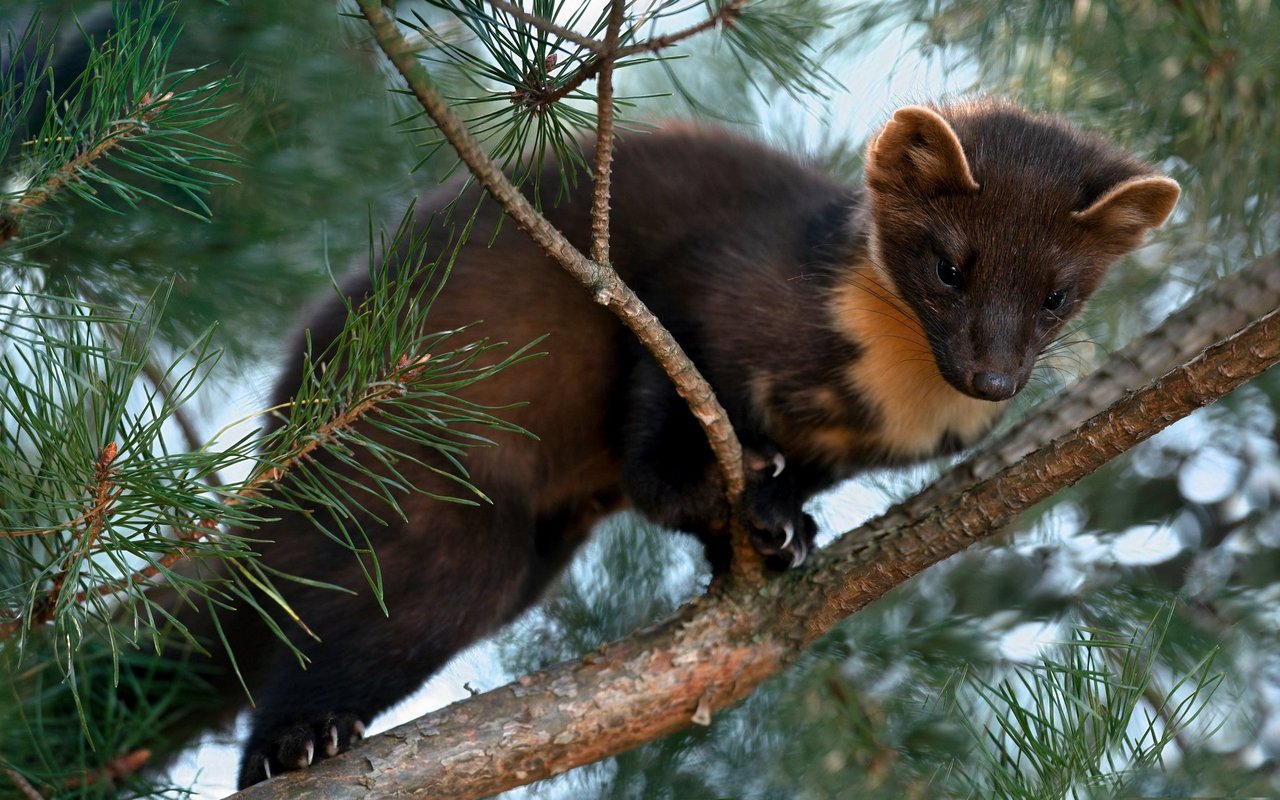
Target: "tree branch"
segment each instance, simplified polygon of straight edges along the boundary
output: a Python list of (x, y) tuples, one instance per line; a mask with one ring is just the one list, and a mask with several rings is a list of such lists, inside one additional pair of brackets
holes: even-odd
[(452, 111), (417, 60), (416, 53), (400, 33), (393, 19), (386, 14), (379, 0), (358, 0), (360, 9), (381, 49), (406, 81), (409, 89), (479, 182), (522, 230), (589, 291), (594, 301), (610, 310), (633, 332), (664, 369), (707, 435), (732, 506), (741, 493), (743, 485), (742, 450), (725, 412), (709, 386), (674, 338), (608, 265), (589, 260), (537, 212), (470, 133), (464, 121)]
[[(727, 26), (740, 16), (746, 0), (731, 0), (721, 6), (702, 22), (679, 31), (620, 48), (620, 30), (625, 9), (617, 9), (618, 32), (603, 43), (588, 39), (594, 46), (590, 48), (594, 54), (574, 70), (563, 83), (552, 89), (550, 85), (520, 86), (511, 93), (513, 103), (518, 103), (540, 113), (561, 101), (590, 79), (598, 77), (598, 97), (604, 89), (603, 71), (607, 69), (611, 75), (618, 61), (626, 57), (640, 53), (656, 53), (686, 39), (721, 26)], [(563, 31), (567, 30), (523, 10), (518, 17), (546, 30)], [(506, 10), (507, 4), (499, 0), (486, 0), (496, 7)], [(610, 78), (608, 93), (612, 101), (612, 86)]]
[(2, 771), (22, 796), (28, 800), (45, 800), (44, 796), (37, 790), (20, 773), (13, 769), (7, 768)]
[(23, 195), (0, 212), (0, 246), (17, 236), (21, 227), (21, 218), (27, 213), (40, 207), (57, 193), (63, 186), (83, 179), (82, 174), (93, 168), (94, 164), (114, 149), (123, 145), (128, 139), (149, 132), (148, 123), (156, 118), (171, 95), (166, 94), (157, 99), (146, 93), (133, 109), (129, 110), (124, 121), (115, 124), (97, 143), (74, 156), (53, 173), (40, 185), (28, 188)]
[(979, 452), (938, 479), (930, 487), (886, 512), (876, 523), (877, 529), (902, 525), (926, 513), (943, 500), (978, 479), (989, 477), (1020, 460), (1041, 443), (1063, 435), (1122, 397), (1129, 388), (1152, 381), (1172, 365), (1189, 360), (1213, 343), (1226, 338), (1244, 325), (1280, 305), (1280, 255), (1273, 254), (1257, 260), (1200, 291), (1185, 307), (1170, 315), (1163, 324), (1120, 349), (1099, 368), (1035, 409), (1033, 415), (1001, 436), (987, 443)]
[[(440, 798), (468, 798), (488, 795), (567, 771), (686, 727), (699, 709), (717, 710), (745, 696), (838, 622), (924, 569), (999, 531), (1020, 512), (1071, 484), (1192, 411), (1210, 403), (1280, 361), (1280, 285), (1271, 292), (1269, 310), (1220, 341), (1065, 433), (987, 477), (961, 479), (961, 489), (904, 524), (886, 525), (892, 514), (865, 525), (819, 556), (811, 570), (790, 572), (762, 587), (696, 599), (671, 620), (592, 653), (425, 716), (366, 741), (356, 750), (280, 780), (260, 784), (237, 795), (238, 800), (263, 800), (288, 797), (365, 798), (392, 795)], [(1187, 320), (1183, 315), (1150, 336), (1155, 342)], [(1218, 307), (1200, 305), (1199, 314), (1218, 317)], [(981, 455), (958, 469), (970, 476)], [(1123, 354), (1112, 359), (1104, 369), (1117, 369)], [(919, 508), (913, 499), (899, 508)], [(1234, 309), (1249, 301), (1225, 302)]]
[(729, 26), (740, 16), (743, 9), (747, 4), (747, 0), (727, 0), (702, 22), (671, 34), (661, 35), (614, 51), (614, 58), (619, 59), (644, 52), (655, 53), (679, 43), (684, 40), (720, 26)]
[(538, 29), (574, 43), (599, 56), (613, 47), (581, 34), (557, 24), (536, 14), (531, 13), (505, 0), (484, 0), (491, 7), (529, 24)]
[[(610, 188), (614, 135), (613, 79), (614, 61), (606, 58), (600, 65), (597, 81), (597, 129), (591, 215), (592, 230), (591, 259), (599, 265), (609, 264), (610, 212)], [(623, 18), (624, 6), (623, 0), (612, 0), (606, 32), (606, 47), (611, 51), (616, 48)]]

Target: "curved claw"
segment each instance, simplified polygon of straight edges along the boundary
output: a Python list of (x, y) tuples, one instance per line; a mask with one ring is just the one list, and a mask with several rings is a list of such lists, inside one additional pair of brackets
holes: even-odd
[(785, 551), (794, 539), (795, 527), (793, 523), (788, 522), (783, 527), (785, 534), (785, 538), (779, 549)]
[(804, 563), (807, 557), (808, 548), (806, 547), (796, 548), (793, 554), (790, 568), (794, 568), (798, 567)]
[(771, 460), (774, 468), (771, 476), (777, 478), (783, 471), (786, 465), (785, 457), (780, 453), (776, 453)]

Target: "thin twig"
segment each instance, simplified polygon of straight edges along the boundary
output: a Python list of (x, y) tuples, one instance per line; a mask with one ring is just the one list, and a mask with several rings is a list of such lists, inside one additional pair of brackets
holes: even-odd
[(711, 389), (673, 337), (609, 266), (589, 260), (535, 210), (469, 131), (464, 121), (450, 108), (416, 58), (416, 54), (383, 9), (380, 0), (359, 0), (360, 8), (382, 50), (403, 77), (412, 93), (476, 178), (518, 226), (589, 291), (595, 301), (612, 311), (637, 337), (662, 366), (704, 430), (717, 462), (731, 507), (735, 507), (743, 486), (742, 449), (724, 411)]
[(592, 57), (586, 61), (568, 77), (566, 81), (553, 89), (544, 85), (540, 86), (522, 85), (511, 92), (511, 103), (522, 105), (530, 109), (535, 113), (542, 113), (566, 97), (590, 79), (597, 77), (603, 65), (608, 62), (612, 70), (612, 63), (607, 59)]
[(99, 770), (95, 772), (88, 772), (82, 775), (67, 778), (63, 783), (63, 787), (67, 789), (74, 789), (104, 783), (113, 784), (139, 773), (146, 765), (152, 755), (149, 749), (139, 749), (111, 759)]
[[(205, 443), (201, 438), (198, 429), (184, 408), (172, 402), (172, 386), (149, 355), (142, 360), (141, 369), (142, 373), (166, 402), (171, 411), (171, 417), (177, 424), (190, 452), (203, 450)], [(123, 347), (126, 340), (125, 333), (120, 326), (109, 325), (106, 330), (119, 347)], [(216, 489), (222, 487), (222, 482), (216, 472), (210, 472), (201, 477), (210, 488)], [(82, 291), (94, 302), (100, 305), (106, 305), (83, 286)]]
[(611, 52), (615, 60), (644, 52), (656, 53), (689, 38), (720, 26), (730, 26), (736, 21), (747, 4), (747, 0), (730, 0), (722, 5), (705, 20), (680, 31), (655, 37)]
[[(735, 1), (724, 5), (702, 22), (678, 32), (653, 38), (633, 45), (619, 47), (619, 35), (607, 41), (603, 50), (587, 60), (570, 75), (566, 81), (554, 89), (521, 87), (512, 92), (512, 103), (520, 103), (538, 111), (545, 110), (566, 97), (587, 81), (600, 76), (602, 70), (607, 67), (611, 74), (617, 61), (628, 56), (643, 52), (657, 52), (719, 25), (730, 25), (739, 15), (746, 2)], [(612, 80), (609, 90), (612, 98)]]
[(25, 777), (15, 770), (7, 767), (3, 772), (10, 781), (27, 800), (46, 800)]
[[(72, 550), (81, 549), (85, 560), (90, 556), (111, 512), (112, 507), (122, 492), (113, 482), (114, 470), (112, 465), (118, 453), (118, 445), (111, 441), (102, 450), (94, 467), (94, 478), (93, 505), (82, 516), (86, 528), (78, 538), (78, 546), (68, 546), (66, 556), (70, 562), (77, 560), (70, 555)], [(55, 577), (43, 600), (51, 610), (71, 571), (71, 562), (66, 567)]]
[[(610, 229), (610, 185), (614, 136), (613, 79), (614, 61), (607, 57), (601, 62), (597, 82), (597, 130), (591, 216), (592, 237), (591, 250), (591, 259), (601, 265), (610, 263), (609, 249)], [(605, 44), (610, 51), (616, 49), (624, 12), (624, 0), (613, 0), (610, 9)]]
[(598, 55), (602, 55), (611, 48), (607, 45), (576, 32), (535, 14), (528, 12), (505, 0), (484, 0), (492, 7), (545, 32), (558, 36)]
[[(625, 9), (618, 9), (618, 34), (607, 36), (602, 49), (594, 50), (595, 55), (585, 61), (556, 88), (521, 86), (511, 92), (512, 102), (523, 105), (537, 112), (544, 111), (565, 98), (583, 84), (594, 78), (600, 79), (605, 68), (612, 74), (618, 60), (642, 52), (657, 52), (703, 32), (713, 29), (719, 25), (730, 25), (741, 13), (746, 0), (734, 0), (720, 7), (703, 22), (680, 31), (624, 47), (619, 47), (621, 23)], [(608, 96), (612, 102), (612, 81), (609, 79)], [(542, 18), (525, 13), (532, 20)], [(598, 80), (598, 87), (604, 89), (604, 83)], [(611, 5), (611, 25), (614, 10)], [(494, 3), (502, 0), (486, 0)]]

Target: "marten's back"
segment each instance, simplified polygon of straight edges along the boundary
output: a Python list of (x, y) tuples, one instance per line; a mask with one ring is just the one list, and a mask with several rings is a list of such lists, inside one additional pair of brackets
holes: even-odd
[[(751, 339), (754, 358), (769, 358), (772, 344), (794, 339), (798, 319), (811, 319), (818, 289), (794, 282), (801, 253), (832, 232), (812, 228), (815, 215), (857, 195), (786, 156), (720, 130), (678, 126), (646, 133), (630, 132), (618, 144), (611, 191), (611, 254), (613, 266), (683, 342), (722, 341), (732, 350), (740, 328)], [(454, 184), (435, 192), (419, 203), (419, 224), (426, 225), (448, 203), (458, 224), (480, 203), (468, 243), (461, 248), (429, 321), (434, 330), (472, 325), (462, 336), (507, 343), (510, 350), (546, 335), (537, 349), (547, 355), (512, 367), (466, 390), (464, 398), (493, 406), (525, 405), (499, 412), (540, 439), (499, 433), (499, 447), (472, 450), (465, 461), (480, 488), (518, 485), (546, 504), (617, 485), (618, 433), (625, 421), (620, 394), (640, 352), (631, 334), (510, 220), (501, 221), (498, 206), (473, 186), (460, 196)], [(542, 177), (543, 213), (582, 253), (590, 251), (590, 184), (584, 172), (566, 196), (559, 197), (560, 166), (552, 163)], [(308, 323), (318, 351), (339, 331), (345, 311), (335, 297)], [(286, 401), (296, 388), (297, 372), (290, 369), (276, 390), (276, 402)], [(348, 293), (358, 296), (369, 288), (363, 269), (348, 282)], [(449, 228), (436, 223), (438, 245), (427, 253), (444, 251)], [(301, 337), (289, 362), (301, 361)], [(717, 337), (695, 335), (718, 325)], [(847, 218), (831, 219), (831, 225), (847, 226)]]
[[(478, 208), (469, 239), (460, 250), (428, 320), (433, 331), (469, 326), (458, 341), (507, 342), (504, 353), (546, 336), (536, 349), (546, 355), (517, 364), (460, 392), (463, 399), (500, 409), (494, 413), (532, 433), (536, 438), (476, 428), (498, 445), (469, 450), (464, 460), (470, 479), (497, 505), (468, 509), (411, 493), (398, 498), (411, 525), (385, 530), (370, 519), (363, 520), (389, 587), (415, 584), (427, 559), (447, 570), (465, 572), (493, 554), (478, 552), (485, 547), (520, 550), (527, 543), (455, 541), (435, 521), (457, 516), (460, 528), (481, 528), (506, 504), (522, 503), (538, 522), (533, 546), (547, 562), (528, 576), (521, 608), (537, 596), (600, 517), (628, 504), (621, 488), (622, 434), (628, 424), (628, 393), (639, 360), (648, 358), (621, 324), (508, 219), (474, 185), (461, 194), (456, 183), (436, 190), (418, 202), (418, 225), (432, 231), (427, 254), (449, 256), (452, 233)], [(812, 229), (815, 212), (854, 194), (782, 154), (724, 133), (681, 126), (649, 133), (628, 133), (618, 145), (612, 184), (611, 247), (613, 265), (689, 349), (696, 361), (729, 364), (742, 346), (759, 362), (792, 357), (796, 328), (810, 322), (817, 304), (816, 288), (793, 281), (799, 254), (831, 231)], [(273, 542), (262, 549), (263, 562), (283, 571), (325, 580), (367, 594), (366, 578), (352, 554), (324, 540), (309, 521), (292, 515), (255, 534)], [(590, 185), (585, 174), (568, 194), (557, 198), (560, 166), (550, 163), (543, 178), (543, 213), (583, 252), (590, 250)], [(240, 613), (232, 643), (251, 686), (278, 671), (281, 660), (267, 630)], [(331, 620), (351, 616), (345, 596), (285, 585), (291, 602), (322, 639)], [(341, 330), (346, 309), (336, 297), (323, 301), (306, 319), (314, 353), (322, 352)], [(458, 487), (427, 468), (406, 462), (396, 466), (408, 481), (425, 492), (456, 494)], [(285, 403), (297, 389), (304, 340), (299, 331), (272, 403)], [(741, 373), (721, 368), (717, 391), (732, 400), (743, 379)], [(370, 289), (366, 268), (351, 273), (343, 289), (355, 299)], [(430, 466), (448, 468), (436, 453), (412, 453)], [(730, 359), (701, 351), (705, 342), (721, 343)], [(844, 217), (830, 220), (831, 228), (848, 225)]]

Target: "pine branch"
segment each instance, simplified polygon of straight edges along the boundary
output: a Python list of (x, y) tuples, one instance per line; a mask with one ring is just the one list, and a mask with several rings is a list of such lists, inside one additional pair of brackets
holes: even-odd
[[(609, 264), (609, 220), (610, 188), (614, 135), (613, 82), (613, 59), (605, 59), (601, 65), (597, 80), (597, 130), (591, 214), (592, 239), (591, 246), (591, 260), (598, 264)], [(624, 12), (624, 0), (613, 0), (610, 9), (605, 43), (610, 53), (616, 49)]]
[[(189, 450), (197, 451), (203, 448), (205, 444), (194, 421), (183, 407), (174, 404), (172, 408), (172, 418), (177, 425)], [(172, 401), (173, 389), (167, 377), (149, 356), (142, 365), (142, 372), (158, 393), (168, 402)], [(212, 471), (202, 476), (206, 484), (215, 490), (223, 485), (216, 471)]]
[[(1001, 530), (1020, 512), (1068, 486), (1189, 413), (1212, 402), (1280, 361), (1280, 296), (1271, 295), (1269, 310), (1219, 341), (1065, 433), (990, 476), (962, 481), (962, 488), (907, 524), (883, 526), (883, 518), (857, 530), (817, 559), (812, 570), (791, 572), (759, 588), (696, 599), (675, 619), (605, 647), (579, 661), (568, 662), (430, 714), (363, 743), (360, 748), (283, 779), (257, 785), (236, 796), (241, 800), (264, 800), (322, 793), (328, 798), (364, 798), (393, 794), (440, 798), (482, 797), (604, 758), (688, 726), (695, 715), (725, 707), (750, 693), (760, 682), (784, 668), (832, 626), (931, 565)], [(1222, 310), (1217, 303), (1197, 310), (1210, 318)], [(1148, 337), (1153, 341), (1167, 338), (1164, 326)]]
[[(171, 419), (176, 423), (188, 449), (192, 452), (202, 450), (206, 443), (200, 436), (198, 428), (183, 405), (174, 402), (174, 389), (169, 380), (168, 375), (155, 361), (149, 352), (141, 363), (141, 371), (153, 387), (161, 396), (171, 411)], [(123, 347), (127, 339), (127, 332), (115, 326), (108, 326), (108, 332), (117, 344)], [(221, 487), (222, 483), (216, 471), (212, 471), (202, 476), (206, 484), (214, 489)], [(91, 299), (97, 305), (105, 307), (104, 303), (90, 291), (84, 289), (83, 294)]]
[[(1158, 687), (1150, 674), (1141, 687), (1143, 697), (1170, 734), (1174, 743), (1182, 753), (1192, 752), (1192, 748), (1186, 737), (1184, 727), (1179, 724), (1179, 708), (1172, 700), (1172, 693), (1166, 693)], [(1126, 667), (1124, 655), (1115, 648), (1105, 647), (1100, 650), (1115, 673), (1123, 675)], [(1085, 621), (1090, 628), (1100, 629), (1100, 621), (1087, 614)]]
[(704, 430), (718, 463), (732, 507), (743, 488), (742, 448), (712, 390), (673, 337), (608, 265), (589, 260), (541, 216), (505, 175), (438, 92), (423, 67), (417, 61), (415, 51), (398, 31), (395, 21), (386, 14), (379, 0), (359, 0), (360, 9), (381, 49), (403, 77), (413, 95), (476, 178), (503, 209), (549, 255), (586, 288), (596, 302), (612, 311), (658, 360)]
[[(146, 197), (198, 218), (207, 218), (209, 210), (204, 198), (214, 186), (231, 181), (227, 176), (207, 168), (206, 164), (236, 161), (228, 149), (198, 132), (229, 113), (231, 108), (213, 104), (233, 83), (228, 77), (193, 86), (202, 69), (170, 71), (168, 65), (179, 27), (174, 24), (175, 3), (165, 0), (115, 5), (113, 29), (99, 41), (87, 40), (82, 70), (56, 97), (49, 97), (40, 131), (24, 142), (20, 158), (31, 173), (30, 187), (0, 194), (0, 246), (17, 237), (35, 214), (56, 199), (73, 196), (106, 211), (120, 211), (120, 204), (130, 208)], [(31, 107), (43, 80), (51, 92), (53, 76), (26, 76), (16, 104), (5, 97), (4, 108), (14, 111)], [(8, 120), (0, 125), (0, 149), (7, 149), (20, 127)], [(185, 201), (157, 192), (157, 184), (182, 195)], [(125, 180), (127, 173), (143, 181)]]
[(619, 49), (610, 49), (616, 60), (641, 53), (657, 53), (699, 34), (721, 27), (730, 27), (740, 16), (747, 4), (747, 0), (728, 0), (719, 6), (704, 20), (685, 29), (669, 34), (657, 36)]
[[(745, 0), (731, 0), (715, 10), (702, 22), (671, 34), (657, 36), (636, 44), (620, 46), (621, 27), (625, 13), (625, 2), (617, 9), (611, 5), (610, 18), (617, 17), (617, 32), (600, 42), (582, 37), (594, 55), (583, 62), (567, 79), (555, 86), (522, 86), (512, 91), (512, 102), (520, 104), (538, 113), (544, 113), (569, 96), (589, 80), (596, 79), (598, 103), (607, 82), (609, 98), (612, 103), (612, 74), (620, 59), (643, 53), (656, 54), (687, 39), (708, 31), (729, 26), (740, 17), (742, 9), (746, 6)], [(561, 35), (572, 32), (533, 14), (522, 11), (513, 15), (542, 29)], [(500, 0), (485, 0), (496, 8), (507, 10), (508, 5)], [(606, 83), (604, 75), (606, 69), (611, 76)]]
[(505, 0), (484, 0), (491, 7), (529, 24), (540, 30), (558, 36), (598, 55), (602, 55), (613, 49), (613, 47), (576, 32), (538, 15), (525, 11), (521, 8)]
[(613, 60), (606, 58), (591, 58), (586, 61), (571, 74), (568, 79), (553, 88), (549, 86), (522, 86), (512, 91), (511, 102), (526, 107), (534, 113), (544, 113), (578, 89), (589, 80), (599, 77), (606, 64), (612, 72)]
[(26, 800), (46, 800), (37, 789), (18, 772), (13, 769), (6, 768), (3, 771), (5, 775), (23, 797)]
[(67, 185), (85, 180), (84, 176), (112, 151), (121, 147), (129, 140), (146, 134), (149, 130), (149, 124), (159, 116), (170, 95), (153, 98), (148, 94), (142, 96), (134, 108), (127, 111), (123, 120), (112, 127), (103, 138), (70, 159), (50, 175), (40, 185), (29, 188), (17, 199), (0, 212), (0, 246), (20, 234), (22, 216), (41, 207)]
[[(403, 358), (370, 384), (372, 388), (361, 395), (360, 399), (307, 433), (300, 441), (287, 442), (274, 449), (289, 454), (285, 458), (264, 466), (253, 476), (219, 499), (223, 509), (260, 506), (291, 472), (310, 461), (319, 450), (333, 443), (387, 403), (405, 395), (405, 388), (425, 369), (428, 359), (423, 357), (413, 363)], [(179, 526), (169, 542), (173, 549), (130, 574), (81, 589), (69, 598), (62, 595), (71, 567), (56, 573), (49, 587), (31, 606), (29, 614), (0, 624), (0, 642), (21, 631), (54, 620), (61, 606), (80, 605), (93, 596), (105, 597), (133, 589), (154, 579), (192, 553), (192, 546), (219, 531), (219, 520), (207, 518), (190, 520), (185, 526)], [(0, 530), (0, 538), (48, 536), (71, 531), (85, 555), (77, 564), (93, 554), (98, 537), (109, 517), (119, 492), (113, 480), (113, 463), (119, 450), (114, 442), (103, 448), (95, 467), (95, 484), (88, 488), (93, 498), (89, 507), (77, 517), (53, 528)]]

